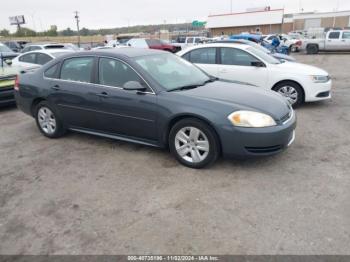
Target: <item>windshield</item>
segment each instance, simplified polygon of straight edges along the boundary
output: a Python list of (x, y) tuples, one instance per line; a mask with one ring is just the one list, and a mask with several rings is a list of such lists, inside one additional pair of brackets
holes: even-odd
[(247, 50), (251, 53), (259, 58), (263, 59), (266, 62), (272, 64), (281, 64), (281, 62), (280, 61), (276, 59), (272, 56), (267, 53), (260, 50), (252, 47), (248, 47)]
[(178, 89), (182, 87), (190, 86), (201, 85), (205, 82), (210, 80), (209, 76), (208, 76), (195, 66), (187, 61), (175, 55), (171, 54), (161, 54), (157, 55), (153, 55), (149, 56), (138, 57), (134, 59), (136, 63), (142, 67), (153, 79), (162, 86), (168, 91)]
[(11, 52), (12, 54), (13, 51), (5, 45), (1, 44), (0, 45), (0, 52)]

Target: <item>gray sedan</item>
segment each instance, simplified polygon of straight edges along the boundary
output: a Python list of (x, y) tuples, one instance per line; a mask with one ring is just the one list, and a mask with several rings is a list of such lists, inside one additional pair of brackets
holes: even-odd
[(266, 156), (281, 152), (293, 142), (296, 119), (293, 109), (283, 97), (277, 93), (242, 84), (221, 81), (208, 75), (192, 64), (172, 54), (161, 51), (131, 48), (74, 53), (55, 59), (36, 71), (19, 75), (15, 89), (15, 97), (19, 108), (35, 118), (40, 131), (45, 137), (54, 138), (62, 136), (69, 130), (158, 147), (168, 148), (179, 162), (191, 168), (201, 168), (213, 163), (219, 156), (232, 157)]

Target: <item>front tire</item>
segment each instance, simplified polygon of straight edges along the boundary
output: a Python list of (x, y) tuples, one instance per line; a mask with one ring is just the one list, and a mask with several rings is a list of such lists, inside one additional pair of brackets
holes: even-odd
[(290, 81), (285, 81), (280, 83), (273, 88), (273, 90), (279, 93), (287, 99), (294, 108), (295, 108), (301, 105), (304, 101), (304, 94), (301, 86), (298, 84), (294, 82)]
[(60, 137), (64, 135), (66, 131), (64, 127), (62, 122), (55, 111), (51, 105), (45, 101), (42, 101), (36, 106), (35, 111), (35, 117), (37, 125), (41, 133), (45, 136), (49, 138), (56, 138)]
[(215, 131), (208, 125), (202, 121), (194, 118), (187, 118), (189, 119), (184, 119), (176, 123), (172, 128), (169, 135), (169, 147), (171, 152), (180, 163), (188, 167), (198, 169), (203, 168), (212, 164), (216, 161), (219, 155), (219, 143)]
[(316, 45), (315, 45), (311, 44), (313, 45), (308, 45), (306, 49), (308, 55), (309, 54), (317, 54), (319, 51), (319, 47)]

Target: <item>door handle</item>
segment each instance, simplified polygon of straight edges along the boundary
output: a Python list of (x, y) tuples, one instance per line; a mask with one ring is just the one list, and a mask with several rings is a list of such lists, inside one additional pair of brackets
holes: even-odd
[(99, 93), (95, 94), (99, 97), (104, 98), (106, 98), (110, 96), (105, 92), (101, 92), (103, 93)]
[(219, 72), (222, 73), (227, 73), (229, 71), (226, 69), (220, 69)]
[(55, 85), (51, 87), (52, 89), (57, 91), (60, 90), (60, 86), (56, 84), (57, 85)]

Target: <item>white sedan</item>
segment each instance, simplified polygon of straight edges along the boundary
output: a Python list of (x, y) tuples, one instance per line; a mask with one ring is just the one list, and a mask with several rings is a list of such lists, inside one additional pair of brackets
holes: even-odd
[(14, 65), (18, 66), (22, 68), (31, 68), (36, 65), (40, 65), (40, 66), (45, 64), (57, 57), (70, 53), (74, 52), (73, 50), (63, 49), (49, 49), (45, 50), (39, 50), (27, 52), (22, 54), (18, 56), (12, 60), (12, 65)]
[(195, 64), (205, 71), (210, 75), (217, 77), (221, 79), (244, 82), (267, 89), (271, 89), (281, 94), (287, 98), (293, 106), (297, 106), (304, 102), (309, 102), (330, 99), (332, 83), (330, 76), (327, 72), (319, 68), (299, 63), (291, 62), (282, 62), (263, 52), (251, 46), (239, 44), (211, 44), (193, 47), (179, 52), (177, 54), (187, 60)]

